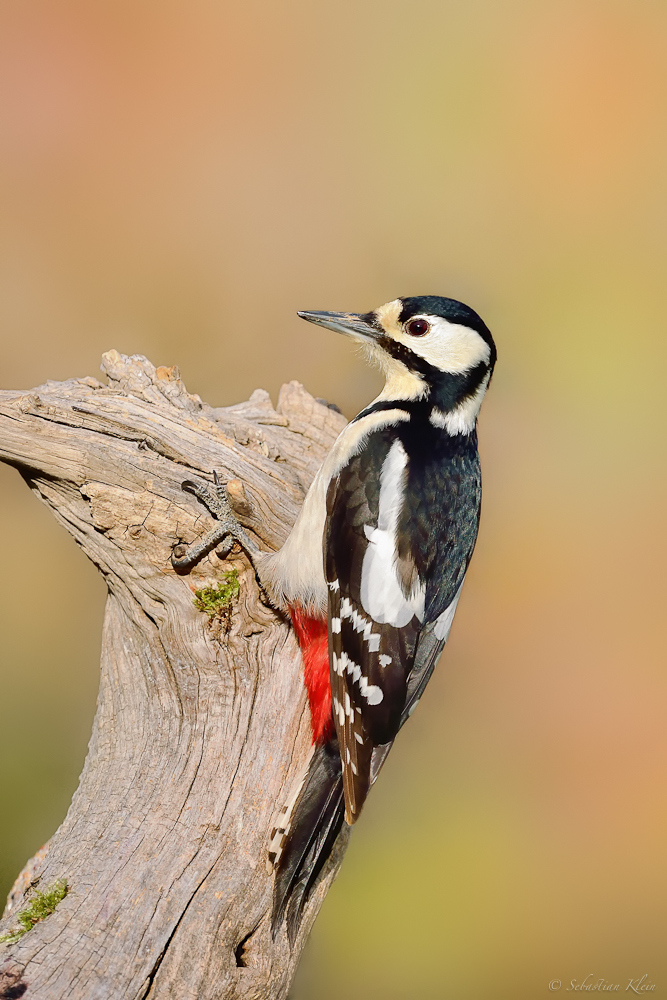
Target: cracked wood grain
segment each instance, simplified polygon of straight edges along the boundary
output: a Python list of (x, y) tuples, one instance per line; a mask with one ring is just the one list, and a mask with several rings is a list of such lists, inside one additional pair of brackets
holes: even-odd
[[(102, 357), (108, 386), (92, 378), (48, 383), (28, 392), (0, 391), (0, 459), (14, 466), (104, 575), (108, 586), (97, 711), (85, 766), (67, 816), (48, 844), (26, 866), (10, 893), (0, 931), (6, 930), (34, 887), (66, 877), (70, 890), (55, 912), (13, 945), (0, 945), (0, 994), (47, 1000), (286, 998), (302, 948), (326, 892), (340, 864), (345, 845), (341, 841), (310, 904), (299, 939), (291, 953), (283, 932), (273, 942), (269, 928), (272, 881), (265, 868), (268, 833), (309, 752), (309, 721), (297, 644), (283, 617), (262, 603), (251, 566), (237, 547), (224, 561), (211, 551), (187, 576), (176, 576), (169, 563), (173, 546), (194, 541), (214, 526), (211, 516), (180, 484), (191, 476), (240, 481), (230, 492), (240, 520), (262, 548), (275, 550), (286, 538), (309, 483), (346, 420), (294, 383), (282, 387), (276, 409), (262, 389), (240, 405), (214, 409), (186, 391), (176, 368), (155, 367), (142, 356), (126, 357), (112, 350)], [(193, 590), (216, 583), (230, 568), (237, 568), (241, 588), (229, 635), (212, 632), (193, 602)]]

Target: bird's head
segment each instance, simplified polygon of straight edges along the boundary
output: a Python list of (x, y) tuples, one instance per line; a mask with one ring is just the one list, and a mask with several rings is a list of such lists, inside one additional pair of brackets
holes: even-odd
[(438, 296), (400, 297), (366, 314), (303, 311), (298, 313), (301, 318), (344, 334), (363, 344), (370, 359), (382, 368), (386, 377), (386, 385), (381, 396), (385, 399), (427, 400), (445, 414), (464, 408), (466, 428), (476, 416), (496, 361), (496, 348), (490, 331), (476, 312), (457, 300)]

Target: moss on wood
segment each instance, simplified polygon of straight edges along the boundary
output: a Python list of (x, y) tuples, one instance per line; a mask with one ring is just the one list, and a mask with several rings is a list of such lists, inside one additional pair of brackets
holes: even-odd
[(231, 627), (232, 608), (238, 598), (240, 589), (237, 569), (223, 573), (223, 580), (215, 585), (195, 590), (194, 595), (194, 602), (196, 609), (207, 615), (209, 627), (227, 634)]
[(54, 912), (59, 903), (63, 900), (69, 891), (66, 879), (59, 879), (42, 892), (36, 891), (27, 906), (16, 914), (16, 919), (19, 925), (15, 927), (0, 937), (0, 943), (12, 944), (16, 942), (39, 922)]

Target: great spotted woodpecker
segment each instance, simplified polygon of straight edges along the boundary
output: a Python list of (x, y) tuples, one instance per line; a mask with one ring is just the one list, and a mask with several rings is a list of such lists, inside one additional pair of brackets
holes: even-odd
[(302, 319), (345, 334), (362, 344), (370, 358), (383, 369), (387, 381), (381, 394), (343, 429), (312, 483), (290, 535), (279, 552), (263, 554), (235, 520), (224, 496), (193, 483), (185, 484), (207, 504), (221, 521), (219, 533), (237, 537), (254, 563), (260, 581), (275, 606), (288, 611), (301, 648), (311, 716), (314, 749), (306, 773), (288, 801), (270, 841), (269, 858), (276, 873), (272, 927), (275, 933), (286, 916), (289, 939), (295, 939), (307, 899), (345, 821), (354, 825), (400, 728), (415, 709), (447, 639), (478, 532), (482, 488), (475, 422), (497, 358), (491, 333), (476, 312), (456, 300), (435, 296), (398, 298), (368, 314), (300, 312)]

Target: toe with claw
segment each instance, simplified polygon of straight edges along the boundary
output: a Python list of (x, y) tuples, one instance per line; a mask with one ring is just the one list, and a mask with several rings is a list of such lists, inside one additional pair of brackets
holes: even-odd
[(252, 562), (260, 550), (256, 543), (249, 537), (234, 515), (228, 498), (226, 485), (220, 482), (215, 471), (213, 484), (203, 481), (187, 480), (182, 483), (182, 489), (194, 495), (213, 515), (218, 522), (215, 527), (202, 538), (186, 547), (179, 545), (174, 548), (171, 559), (174, 570), (178, 573), (187, 573), (206, 555), (215, 548), (221, 559), (225, 557), (232, 548), (234, 541), (238, 541)]

